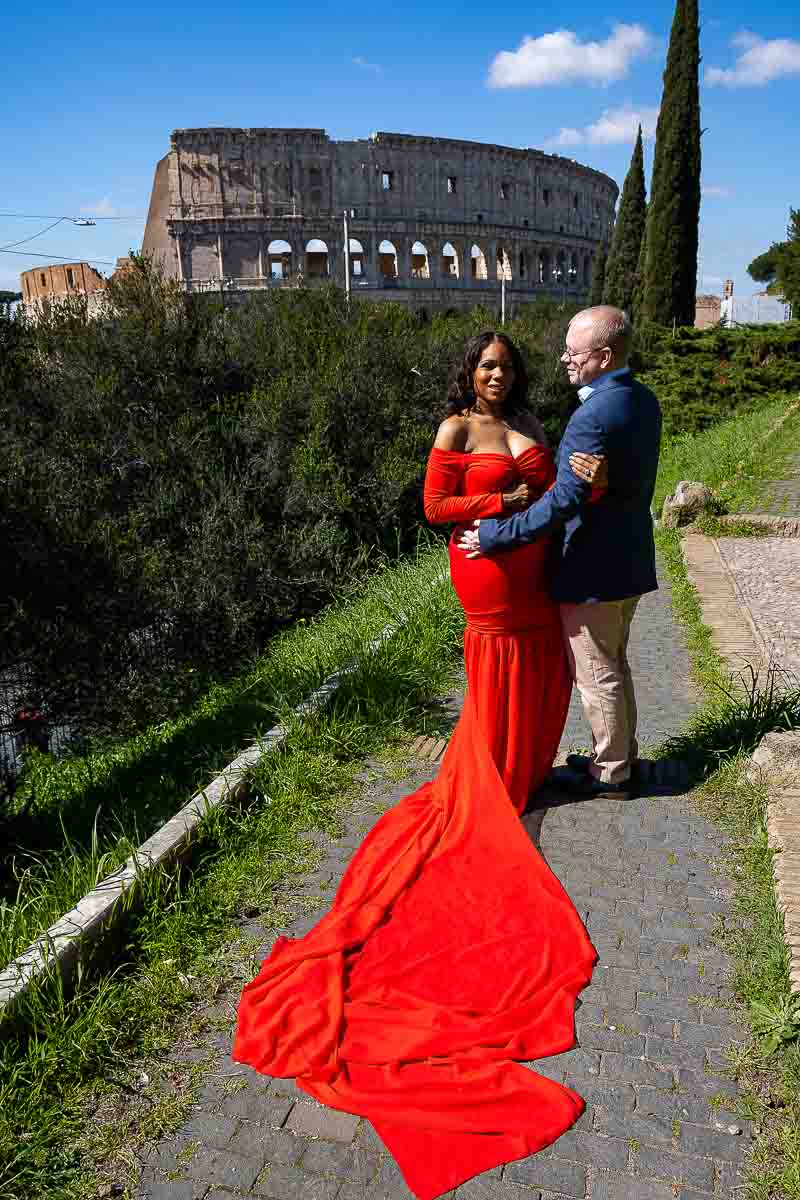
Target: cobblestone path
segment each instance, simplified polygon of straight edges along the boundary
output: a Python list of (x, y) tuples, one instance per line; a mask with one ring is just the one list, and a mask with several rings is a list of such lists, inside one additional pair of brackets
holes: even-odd
[[(721, 556), (733, 579), (741, 604), (747, 609), (761, 637), (768, 659), (791, 677), (787, 681), (790, 686), (800, 686), (800, 537), (776, 537), (760, 538), (720, 538), (717, 543)], [(800, 517), (800, 454), (792, 460), (789, 480), (770, 481), (766, 497), (753, 506), (754, 511), (795, 518)]]
[[(576, 1049), (536, 1063), (536, 1069), (579, 1090), (588, 1107), (576, 1126), (546, 1151), (470, 1181), (452, 1194), (459, 1200), (725, 1200), (734, 1200), (743, 1181), (737, 1171), (749, 1147), (748, 1125), (721, 1106), (735, 1097), (735, 1087), (722, 1073), (724, 1049), (738, 1034), (727, 1006), (726, 961), (711, 939), (712, 925), (727, 914), (727, 882), (714, 866), (723, 844), (717, 830), (697, 816), (686, 796), (659, 794), (621, 802), (560, 801), (554, 796), (524, 818), (527, 830), (573, 898), (599, 951), (600, 962), (576, 1012)], [(287, 1081), (261, 1077), (230, 1062), (228, 1054), (240, 979), (217, 1007), (221, 1018), (204, 1046), (173, 1055), (175, 1066), (205, 1058), (207, 1069), (191, 1117), (177, 1135), (147, 1153), (137, 1200), (231, 1200), (231, 1196), (270, 1197), (274, 1200), (405, 1200), (411, 1195), (367, 1121), (319, 1107)], [(652, 744), (679, 727), (691, 708), (686, 654), (663, 591), (645, 600), (633, 629), (632, 653), (640, 700), (643, 741)], [(297, 936), (318, 920), (354, 849), (381, 812), (429, 777), (432, 769), (419, 761), (400, 785), (379, 772), (370, 780), (341, 840), (320, 844), (323, 860), (303, 884), (307, 903), (318, 906), (283, 931)], [(262, 939), (254, 958), (266, 955), (277, 931), (267, 934), (255, 919), (248, 930)], [(574, 712), (564, 742), (580, 744), (586, 738)]]

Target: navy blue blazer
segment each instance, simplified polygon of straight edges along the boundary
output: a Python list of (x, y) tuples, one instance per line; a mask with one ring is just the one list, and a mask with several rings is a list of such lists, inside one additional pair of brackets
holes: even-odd
[[(662, 420), (660, 407), (654, 394), (629, 373), (599, 378), (593, 392), (568, 421), (557, 455), (557, 478), (554, 487), (526, 510), (505, 519), (482, 519), (479, 530), (481, 551), (488, 554), (506, 550), (548, 534), (561, 534), (560, 556), (554, 560), (551, 594), (556, 601), (578, 603), (624, 599), (657, 589), (655, 553), (651, 507), (659, 456)], [(574, 474), (569, 464), (569, 455), (579, 451), (608, 456), (609, 492), (599, 500), (589, 504), (590, 486)]]

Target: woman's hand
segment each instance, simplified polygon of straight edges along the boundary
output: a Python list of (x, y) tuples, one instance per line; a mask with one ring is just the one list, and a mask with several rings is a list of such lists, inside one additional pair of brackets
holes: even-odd
[(594, 487), (608, 487), (608, 462), (607, 458), (581, 452), (570, 455), (569, 460), (571, 468), (580, 479)]
[(531, 493), (529, 485), (523, 482), (512, 492), (502, 494), (503, 502), (503, 513), (509, 513), (517, 512), (527, 508), (531, 503)]

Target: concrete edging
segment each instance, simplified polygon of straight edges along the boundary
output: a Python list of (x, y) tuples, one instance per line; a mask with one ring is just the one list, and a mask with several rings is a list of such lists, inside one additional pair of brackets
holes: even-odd
[[(40, 980), (57, 968), (67, 982), (77, 967), (82, 949), (87, 942), (98, 942), (109, 933), (129, 903), (142, 876), (152, 869), (178, 861), (187, 851), (193, 835), (207, 814), (239, 797), (245, 773), (266, 755), (280, 748), (289, 733), (289, 725), (281, 724), (269, 730), (258, 742), (245, 750), (149, 838), (118, 868), (103, 880), (0, 972), (0, 1013), (14, 1005)], [(293, 709), (293, 716), (301, 719), (328, 706), (343, 681), (357, 670), (360, 664), (408, 622), (403, 618), (385, 627), (380, 634), (369, 642), (364, 655), (347, 663), (327, 678), (320, 687)], [(444, 581), (444, 575), (433, 586)]]
[(750, 513), (724, 514), (717, 519), (721, 524), (735, 524), (744, 523), (760, 528), (768, 529), (773, 536), (782, 537), (795, 537), (800, 536), (800, 519), (783, 517), (770, 514)]
[[(723, 558), (715, 540), (695, 533), (687, 533), (681, 541), (687, 572), (700, 598), (703, 622), (711, 628), (716, 648), (734, 670), (750, 665), (757, 669), (769, 667), (770, 658), (769, 649), (733, 576)], [(800, 789), (796, 780), (787, 786), (784, 781), (766, 774), (764, 779), (769, 789), (766, 816), (768, 843), (773, 852), (773, 874), (777, 904), (784, 917), (785, 937), (789, 953), (789, 975), (792, 991), (800, 994)]]
[(694, 532), (685, 532), (681, 538), (681, 545), (688, 577), (696, 590), (700, 601), (703, 622), (711, 629), (715, 646), (722, 657), (727, 659), (732, 669), (739, 670), (747, 666), (762, 668), (769, 663), (769, 650), (732, 575), (729, 570), (714, 539)]

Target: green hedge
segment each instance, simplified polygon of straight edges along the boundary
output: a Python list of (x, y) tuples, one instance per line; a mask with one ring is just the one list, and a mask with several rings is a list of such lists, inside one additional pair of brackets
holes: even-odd
[[(425, 317), (398, 305), (354, 300), (349, 308), (337, 287), (264, 292), (225, 312), (214, 295), (187, 298), (138, 259), (133, 270), (111, 284), (105, 317), (89, 321), (80, 301), (52, 309), (37, 323), (0, 318), (0, 479), (0, 542), (11, 549), (1, 591), (5, 660), (25, 661), (35, 668), (30, 700), (55, 714), (78, 711), (85, 731), (128, 731), (179, 711), (206, 685), (260, 650), (276, 628), (325, 604), (337, 582), (366, 570), (375, 550), (397, 552), (412, 541), (421, 518), (420, 489), (425, 456), (444, 410), (447, 380), (468, 335), (497, 322), (495, 314), (482, 310)], [(799, 380), (797, 363), (798, 325), (776, 332), (646, 332), (640, 350), (642, 372), (663, 400), (667, 431), (700, 428)], [(524, 308), (508, 330), (523, 348), (548, 430), (557, 439), (573, 399), (558, 361), (570, 312), (542, 302)]]

